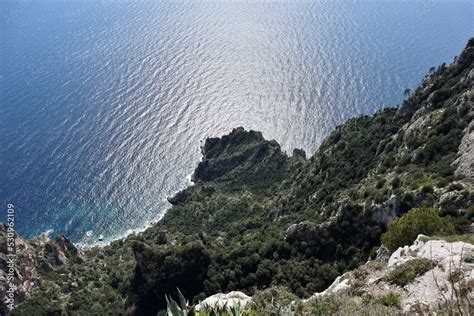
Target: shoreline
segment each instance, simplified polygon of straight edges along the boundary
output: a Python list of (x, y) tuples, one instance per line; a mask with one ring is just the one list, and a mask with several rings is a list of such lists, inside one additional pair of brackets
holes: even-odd
[[(102, 241), (95, 241), (90, 244), (86, 242), (82, 241), (78, 242), (73, 242), (73, 245), (80, 250), (88, 250), (92, 248), (103, 248), (118, 240), (125, 239), (132, 235), (140, 234), (159, 222), (163, 218), (166, 213), (172, 206), (166, 198), (162, 200), (168, 203), (168, 205), (158, 216), (147, 223), (143, 227), (137, 228), (131, 228), (127, 229), (124, 233), (114, 237), (106, 238)], [(194, 171), (185, 177), (185, 186), (172, 194), (173, 196), (195, 184), (191, 179)], [(47, 233), (51, 236), (52, 230), (50, 229), (30, 239), (31, 240), (37, 238), (37, 237)], [(98, 236), (93, 236), (96, 238)]]

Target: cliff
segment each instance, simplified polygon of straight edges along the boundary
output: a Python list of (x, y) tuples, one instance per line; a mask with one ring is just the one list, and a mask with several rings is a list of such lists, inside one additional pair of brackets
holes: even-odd
[[(365, 264), (369, 258), (374, 258), (382, 239), (393, 253), (399, 246), (411, 244), (416, 238), (407, 234), (394, 234), (396, 228), (403, 232), (404, 216), (417, 209), (429, 209), (416, 217), (415, 223), (423, 223), (425, 213), (450, 229), (443, 229), (438, 226), (416, 226), (420, 233), (461, 235), (469, 233), (474, 214), (473, 201), (474, 197), (473, 158), (474, 76), (473, 61), (474, 42), (473, 38), (454, 63), (435, 68), (399, 107), (382, 109), (373, 115), (354, 118), (337, 127), (322, 144), (317, 152), (308, 159), (302, 150), (295, 150), (292, 157), (283, 152), (277, 142), (265, 140), (260, 133), (237, 128), (224, 137), (208, 139), (202, 148), (203, 158), (193, 175), (194, 185), (169, 198), (172, 205), (162, 220), (144, 232), (114, 242), (109, 246), (78, 251), (61, 235), (53, 241), (23, 243), (33, 251), (31, 263), (32, 283), (16, 294), (22, 296), (12, 314), (110, 314), (155, 315), (166, 308), (165, 294), (177, 298), (177, 287), (192, 304), (210, 295), (238, 290), (254, 297), (260, 311), (267, 313), (265, 297), (273, 303), (272, 293), (282, 293), (278, 289), (285, 288), (283, 298), (307, 298), (326, 289), (340, 275)], [(23, 275), (19, 271), (16, 278), (22, 282)], [(306, 312), (318, 314), (317, 305), (314, 309)]]

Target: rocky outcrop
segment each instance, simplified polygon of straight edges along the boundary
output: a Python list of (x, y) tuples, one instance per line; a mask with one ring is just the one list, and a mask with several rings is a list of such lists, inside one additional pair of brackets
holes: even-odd
[(474, 59), (474, 40), (472, 37), (468, 42), (467, 46), (466, 47), (457, 59), (456, 63), (462, 65), (467, 66), (471, 64)]
[[(362, 297), (368, 295), (375, 297), (391, 292), (400, 295), (400, 306), (404, 312), (412, 312), (421, 310), (429, 312), (441, 305), (452, 306), (458, 311), (462, 310), (467, 316), (469, 307), (468, 301), (474, 298), (473, 288), (474, 284), (474, 245), (463, 241), (430, 240), (428, 236), (420, 235), (412, 245), (398, 248), (390, 257), (386, 266), (379, 262), (372, 261), (354, 271), (348, 272), (338, 277), (330, 287), (321, 293), (317, 293), (311, 298), (318, 298), (323, 296), (332, 295), (345, 291), (356, 293), (356, 297)], [(428, 262), (427, 268), (422, 270), (409, 269), (414, 262)], [(405, 276), (402, 271), (407, 271)], [(406, 278), (402, 283), (402, 278)]]
[(58, 235), (54, 240), (45, 244), (43, 252), (46, 259), (49, 264), (53, 266), (58, 265), (63, 265), (69, 260), (81, 260), (77, 249), (70, 241), (68, 238), (62, 235)]
[(247, 131), (240, 127), (233, 130), (231, 133), (220, 138), (208, 138), (202, 148), (203, 159), (198, 165), (192, 176), (192, 182), (203, 182), (216, 180), (217, 178), (231, 180), (240, 183), (244, 182), (250, 184), (254, 183), (260, 186), (269, 183), (277, 183), (288, 177), (287, 170), (292, 161), (305, 161), (304, 154), (300, 151), (293, 157), (288, 157), (281, 149), (280, 145), (274, 140), (269, 141), (265, 140), (260, 132), (252, 131)]
[(377, 249), (376, 253), (376, 257), (375, 260), (381, 262), (388, 262), (389, 259), (391, 254), (388, 248), (383, 245), (382, 245)]
[[(447, 300), (455, 299), (462, 292), (468, 291), (470, 293), (464, 293), (472, 299), (473, 297), (472, 288), (474, 280), (474, 264), (470, 263), (465, 260), (467, 256), (471, 256), (474, 252), (474, 245), (460, 241), (456, 242), (449, 242), (442, 240), (427, 240), (426, 236), (420, 235), (411, 247), (400, 248), (394, 252), (390, 258), (388, 264), (388, 271), (406, 263), (414, 258), (425, 258), (433, 262), (433, 268), (429, 271), (417, 277), (412, 283), (408, 284), (403, 288), (404, 292), (403, 309), (410, 310), (412, 306), (420, 304), (429, 308), (441, 304), (445, 304)], [(458, 302), (452, 302), (452, 304), (458, 304)]]
[(455, 174), (464, 176), (471, 179), (474, 179), (474, 121), (472, 121), (470, 125), (466, 128), (464, 136), (459, 147), (458, 153), (458, 157), (453, 164), (456, 168)]
[(474, 197), (469, 191), (461, 190), (452, 190), (441, 194), (436, 205), (440, 208), (445, 209), (466, 209), (470, 207), (474, 202)]
[(51, 240), (49, 234), (43, 234), (35, 238), (30, 243), (35, 247), (37, 254), (37, 268), (44, 272), (49, 272), (53, 271), (54, 267), (63, 265), (70, 261), (77, 263), (81, 263), (83, 260), (78, 250), (67, 237), (60, 235)]
[[(38, 274), (36, 268), (36, 256), (33, 247), (25, 240), (15, 233), (16, 232), (7, 225), (0, 223), (0, 278), (0, 296), (2, 300), (2, 304), (0, 304), (0, 314), (4, 315), (10, 308), (19, 304), (32, 292), (35, 286), (39, 283)], [(14, 238), (14, 249), (9, 248), (10, 242), (9, 238)]]
[[(49, 232), (40, 235), (30, 241), (25, 240), (4, 224), (0, 222), (0, 297), (5, 298), (0, 305), (0, 315), (5, 314), (8, 308), (11, 307), (10, 302), (15, 306), (23, 302), (41, 282), (41, 272), (51, 272), (55, 266), (63, 265), (70, 260), (76, 263), (81, 263), (82, 259), (76, 247), (65, 236), (59, 235), (51, 241)], [(7, 248), (8, 240), (9, 236), (14, 236), (14, 251)]]
[(192, 177), (192, 181), (209, 181), (222, 176), (237, 167), (241, 165), (255, 155), (264, 157), (271, 149), (279, 151), (279, 145), (268, 142), (265, 140), (260, 132), (252, 131), (247, 132), (242, 128), (236, 128), (228, 135), (218, 138), (208, 138), (201, 150), (203, 155), (203, 159), (199, 164)]
[(373, 209), (374, 209), (372, 217), (375, 222), (382, 225), (386, 225), (390, 220), (400, 215), (399, 202), (396, 195), (392, 195), (388, 200), (384, 202), (380, 205), (374, 205)]
[(307, 221), (304, 221), (299, 223), (290, 225), (286, 230), (285, 239), (286, 240), (290, 242), (295, 240), (299, 240), (304, 241), (312, 238), (314, 227), (311, 223)]
[(351, 276), (350, 272), (348, 272), (336, 278), (332, 284), (325, 290), (321, 292), (316, 293), (307, 300), (304, 302), (309, 302), (313, 299), (322, 297), (330, 295), (334, 295), (342, 291), (349, 290), (351, 287)]
[(182, 204), (186, 202), (188, 197), (186, 193), (186, 191), (180, 191), (173, 196), (167, 197), (167, 201), (171, 204), (173, 205), (177, 205)]

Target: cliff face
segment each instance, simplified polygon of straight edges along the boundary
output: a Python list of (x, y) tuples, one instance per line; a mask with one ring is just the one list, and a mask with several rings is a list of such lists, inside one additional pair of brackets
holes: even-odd
[(115, 242), (105, 248), (93, 248), (79, 253), (58, 238), (53, 247), (37, 244), (33, 261), (40, 283), (24, 302), (14, 310), (14, 314), (54, 312), (92, 314), (120, 313), (154, 315), (166, 306), (165, 294), (175, 295), (179, 287), (187, 299), (195, 302), (211, 294), (239, 290), (251, 295), (268, 287), (285, 286), (298, 297), (307, 297), (326, 288), (337, 276), (366, 262), (380, 244), (380, 238), (389, 220), (419, 206), (436, 208), (442, 217), (451, 221), (458, 234), (468, 233), (473, 217), (474, 182), (472, 170), (473, 67), (474, 40), (470, 40), (466, 48), (454, 64), (441, 66), (434, 70), (399, 108), (384, 109), (373, 115), (351, 119), (335, 129), (313, 156), (308, 159), (303, 151), (296, 150), (291, 157), (283, 153), (276, 141), (266, 141), (260, 133), (239, 128), (224, 137), (208, 139), (203, 147), (203, 159), (192, 176), (196, 184), (169, 198), (172, 206), (161, 221), (144, 232)]
[[(37, 282), (39, 282), (36, 267), (36, 260), (34, 250), (29, 243), (16, 234), (13, 230), (9, 230), (9, 226), (2, 223), (0, 226), (0, 262), (1, 266), (0, 275), (0, 294), (2, 298), (2, 303), (0, 307), (0, 314), (4, 314), (8, 311), (8, 307), (22, 302), (31, 293)], [(14, 238), (14, 249), (8, 249), (8, 238)]]
[[(57, 267), (64, 265), (69, 262), (72, 264), (80, 264), (82, 260), (76, 247), (64, 236), (59, 235), (53, 240), (50, 239), (48, 234), (41, 235), (30, 241), (27, 241), (22, 238), (12, 229), (4, 224), (0, 224), (0, 260), (1, 264), (0, 277), (0, 294), (3, 299), (3, 303), (0, 307), (0, 314), (5, 314), (10, 308), (23, 302), (33, 291), (39, 287), (44, 280), (42, 277), (45, 273), (53, 272), (57, 272)], [(14, 246), (10, 249), (7, 248), (9, 236), (14, 236)]]

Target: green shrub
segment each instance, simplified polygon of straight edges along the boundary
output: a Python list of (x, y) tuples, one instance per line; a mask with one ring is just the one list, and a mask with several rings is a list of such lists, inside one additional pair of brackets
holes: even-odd
[(398, 307), (400, 304), (400, 295), (397, 293), (393, 292), (389, 292), (386, 294), (378, 297), (378, 302), (383, 305), (389, 307)]
[(419, 234), (430, 235), (436, 234), (441, 235), (445, 235), (454, 234), (454, 225), (448, 220), (450, 219), (440, 217), (438, 210), (431, 208), (414, 208), (400, 218), (396, 218), (390, 222), (387, 232), (381, 236), (381, 241), (389, 250), (394, 251), (399, 247), (411, 244), (416, 239)]
[[(400, 311), (398, 307), (400, 303), (400, 296), (396, 293), (391, 292), (386, 295), (375, 297), (371, 295), (364, 295), (361, 302), (346, 293), (339, 293), (335, 295), (324, 296), (319, 298), (311, 299), (307, 302), (302, 304), (301, 300), (297, 302), (297, 310), (293, 315), (322, 315), (320, 316), (332, 315), (400, 315)], [(292, 315), (281, 313), (280, 315)]]
[(330, 295), (322, 297), (313, 299), (308, 302), (304, 308), (305, 314), (308, 315), (333, 315), (341, 313), (341, 309), (345, 308), (353, 310), (355, 309), (355, 304), (349, 297), (342, 295)]
[(373, 303), (374, 299), (373, 295), (369, 293), (366, 294), (361, 297), (361, 303), (364, 305), (368, 305)]
[(298, 298), (294, 294), (289, 291), (286, 287), (280, 286), (275, 286), (269, 288), (262, 291), (257, 292), (252, 298), (252, 303), (251, 308), (254, 313), (261, 315), (276, 315), (283, 309), (290, 307), (292, 302)]
[(385, 278), (385, 280), (391, 283), (396, 284), (402, 287), (412, 282), (417, 277), (423, 274), (431, 269), (432, 265), (432, 261), (428, 259), (424, 258), (417, 258), (406, 262), (395, 268), (390, 272), (389, 272)]

